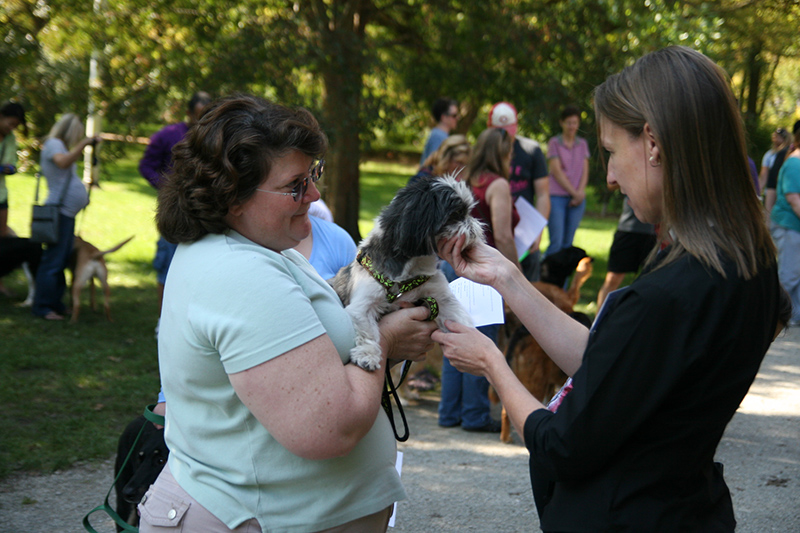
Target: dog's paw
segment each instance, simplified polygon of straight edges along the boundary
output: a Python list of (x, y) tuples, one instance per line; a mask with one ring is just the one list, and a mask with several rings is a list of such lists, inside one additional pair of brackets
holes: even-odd
[(369, 371), (374, 371), (380, 369), (381, 353), (380, 346), (375, 343), (369, 342), (365, 344), (359, 345), (352, 349), (350, 353), (350, 361), (362, 368)]

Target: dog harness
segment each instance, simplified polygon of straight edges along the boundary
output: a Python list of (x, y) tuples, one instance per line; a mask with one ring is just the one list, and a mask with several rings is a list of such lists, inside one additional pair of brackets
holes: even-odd
[(370, 273), (375, 280), (383, 286), (386, 291), (387, 302), (392, 303), (403, 294), (412, 290), (420, 286), (430, 279), (430, 276), (424, 276), (422, 275), (400, 282), (395, 281), (388, 278), (375, 269), (372, 259), (367, 255), (359, 252), (356, 259), (358, 263)]

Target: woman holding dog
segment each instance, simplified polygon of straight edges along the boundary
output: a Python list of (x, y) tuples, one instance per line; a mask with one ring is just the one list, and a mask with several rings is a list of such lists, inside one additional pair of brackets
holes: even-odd
[(159, 191), (157, 223), (162, 236), (179, 245), (171, 265), (165, 288), (159, 343), (160, 374), (167, 406), (165, 438), (171, 453), (166, 467), (139, 507), (142, 533), (170, 524), (192, 532), (247, 531), (385, 531), (393, 503), (406, 497), (395, 468), (396, 450), (392, 428), (380, 405), (388, 359), (420, 359), (432, 345), (430, 335), (436, 327), (423, 307), (403, 309), (385, 316), (380, 323), (383, 358), (380, 371), (369, 372), (347, 362), (355, 341), (354, 325), (334, 291), (294, 247), (310, 233), (309, 205), (320, 197), (315, 182), (320, 178), (327, 139), (311, 114), (240, 94), (215, 102), (175, 148), (173, 172)]
[(742, 122), (725, 73), (704, 55), (684, 47), (670, 47), (643, 57), (596, 89), (594, 99), (601, 143), (607, 153), (607, 182), (621, 187), (639, 220), (660, 225), (669, 245), (652, 256), (643, 274), (630, 286), (610, 295), (590, 331), (558, 310), (533, 289), (514, 264), (486, 245), (464, 250), (457, 240), (440, 243), (440, 251), (458, 274), (495, 287), (548, 354), (573, 380), (571, 389), (552, 412), (522, 386), (494, 345), (471, 328), (448, 322), (451, 333), (435, 332), (433, 339), (442, 343), (444, 353), (458, 369), (487, 377), (496, 390), (530, 453), (530, 474), (543, 531), (734, 531), (735, 523), (730, 494), (714, 455), (724, 430), (753, 381), (778, 325), (779, 293), (775, 251), (749, 176)]
[(87, 145), (97, 142), (97, 138), (84, 136), (84, 127), (79, 117), (71, 112), (63, 115), (51, 129), (43, 145), (40, 160), (41, 171), (47, 180), (48, 192), (46, 204), (57, 205), (62, 197), (62, 192), (66, 191), (60, 210), (57, 242), (46, 247), (36, 274), (36, 290), (32, 311), (34, 315), (49, 320), (64, 320), (65, 306), (62, 301), (66, 286), (64, 270), (67, 266), (73, 245), (76, 215), (89, 203), (88, 191), (77, 173), (77, 161)]

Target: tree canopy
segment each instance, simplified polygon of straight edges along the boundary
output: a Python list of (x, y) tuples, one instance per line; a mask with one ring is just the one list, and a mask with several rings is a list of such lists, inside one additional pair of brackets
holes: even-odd
[[(798, 97), (798, 49), (794, 42), (800, 3), (790, 0), (613, 0), (508, 0), (493, 3), (458, 0), (232, 0), (139, 1), (135, 0), (6, 0), (0, 7), (0, 60), (5, 74), (0, 80), (0, 99), (15, 98), (28, 108), (33, 136), (44, 136), (60, 112), (87, 113), (90, 100), (103, 115), (104, 131), (139, 136), (148, 135), (163, 122), (183, 120), (187, 97), (201, 88), (217, 96), (237, 91), (248, 92), (311, 109), (332, 139), (326, 175), (327, 199), (337, 221), (358, 238), (358, 166), (363, 150), (373, 145), (420, 146), (430, 122), (428, 108), (437, 97), (450, 96), (460, 101), (460, 130), (476, 135), (484, 126), (489, 105), (500, 100), (512, 101), (520, 112), (521, 131), (542, 141), (556, 132), (558, 111), (566, 104), (577, 104), (584, 112), (583, 133), (594, 144), (591, 90), (609, 76), (645, 53), (670, 44), (684, 44), (707, 54), (728, 71), (738, 97), (755, 153), (766, 148), (768, 131), (776, 124), (790, 126)], [(89, 65), (93, 53), (100, 67), (99, 83), (89, 88)]]

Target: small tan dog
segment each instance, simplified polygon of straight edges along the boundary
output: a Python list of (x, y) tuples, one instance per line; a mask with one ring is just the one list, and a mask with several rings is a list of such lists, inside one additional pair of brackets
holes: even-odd
[(132, 236), (113, 247), (107, 250), (103, 251), (75, 235), (72, 254), (69, 267), (72, 273), (72, 284), (71, 288), (72, 304), (72, 313), (71, 322), (77, 322), (80, 308), (80, 294), (82, 289), (88, 282), (90, 286), (90, 295), (91, 309), (95, 311), (95, 295), (94, 278), (98, 279), (103, 288), (104, 294), (104, 304), (105, 314), (108, 321), (113, 321), (110, 312), (110, 290), (107, 279), (109, 273), (103, 256), (118, 250), (133, 238)]

